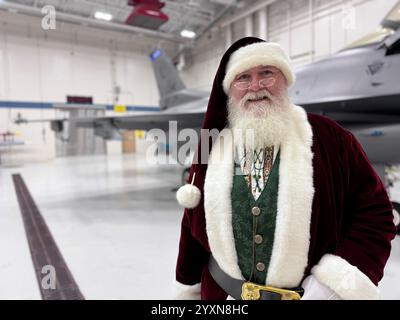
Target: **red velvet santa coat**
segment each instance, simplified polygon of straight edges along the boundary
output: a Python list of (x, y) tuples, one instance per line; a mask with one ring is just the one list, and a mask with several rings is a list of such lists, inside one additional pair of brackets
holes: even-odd
[[(395, 235), (391, 202), (380, 179), (374, 171), (361, 147), (352, 134), (328, 118), (313, 114), (307, 114), (301, 107), (291, 106), (294, 120), (287, 130), (284, 141), (280, 145), (280, 175), (276, 227), (272, 253), (266, 283), (276, 287), (287, 288), (299, 286), (306, 276), (310, 273), (344, 299), (374, 299), (379, 297), (376, 286), (382, 277), (385, 264), (390, 254), (391, 242)], [(182, 291), (178, 298), (226, 299), (227, 295), (213, 280), (207, 266), (210, 252), (224, 271), (234, 278), (243, 279), (238, 264), (231, 220), (231, 190), (233, 179), (233, 141), (226, 135), (223, 155), (218, 154), (221, 138), (217, 139), (212, 148), (208, 165), (193, 165), (191, 175), (196, 172), (195, 183), (203, 193), (200, 204), (193, 209), (185, 209), (182, 222), (180, 243), (176, 271), (176, 279)], [(200, 283), (200, 294), (195, 296)]]

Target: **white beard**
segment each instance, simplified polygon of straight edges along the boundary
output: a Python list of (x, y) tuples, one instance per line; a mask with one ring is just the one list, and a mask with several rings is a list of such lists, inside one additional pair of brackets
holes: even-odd
[[(236, 146), (243, 147), (247, 150), (255, 150), (274, 145), (279, 145), (284, 139), (287, 129), (290, 124), (292, 106), (290, 102), (286, 91), (277, 97), (272, 96), (266, 89), (255, 93), (250, 92), (243, 97), (239, 102), (235, 102), (230, 95), (228, 105), (228, 123), (233, 132), (234, 142)], [(247, 101), (250, 99), (261, 99), (265, 97), (269, 98), (263, 100), (252, 102)]]

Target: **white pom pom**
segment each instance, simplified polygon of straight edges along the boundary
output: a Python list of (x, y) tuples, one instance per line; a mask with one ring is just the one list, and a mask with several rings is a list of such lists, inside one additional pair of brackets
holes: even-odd
[(185, 185), (179, 188), (176, 194), (176, 196), (178, 203), (182, 206), (186, 208), (191, 209), (195, 207), (199, 204), (201, 197), (201, 193), (200, 191), (195, 185), (191, 184), (185, 184)]

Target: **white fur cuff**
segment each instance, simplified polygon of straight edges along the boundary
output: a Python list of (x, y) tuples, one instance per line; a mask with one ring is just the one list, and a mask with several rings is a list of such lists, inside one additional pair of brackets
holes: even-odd
[(201, 288), (200, 283), (193, 285), (186, 285), (181, 283), (177, 281), (175, 281), (174, 285), (173, 300), (200, 300), (201, 298), (200, 292)]
[(346, 300), (370, 300), (379, 299), (379, 290), (371, 281), (367, 276), (356, 267), (352, 265), (342, 258), (338, 256), (330, 254), (326, 254), (321, 259), (318, 265), (314, 266), (311, 272), (319, 281), (330, 288), (342, 298)]

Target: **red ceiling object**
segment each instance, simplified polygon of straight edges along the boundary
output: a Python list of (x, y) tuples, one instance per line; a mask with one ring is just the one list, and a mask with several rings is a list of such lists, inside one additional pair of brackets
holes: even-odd
[(124, 23), (131, 25), (144, 28), (152, 29), (154, 30), (159, 28), (160, 26), (168, 21), (169, 17), (164, 13), (160, 10), (166, 5), (158, 0), (129, 0), (127, 4), (135, 7)]

